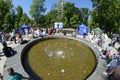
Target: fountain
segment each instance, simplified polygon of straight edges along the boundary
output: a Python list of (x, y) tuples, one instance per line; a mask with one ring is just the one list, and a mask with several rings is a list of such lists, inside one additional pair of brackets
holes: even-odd
[(25, 48), (22, 53), (22, 63), (25, 70), (30, 76), (36, 80), (84, 80), (88, 78), (92, 73), (94, 70), (96, 66), (96, 58), (93, 51), (92, 52), (91, 48), (86, 45), (78, 40), (71, 38), (63, 37), (49, 36), (51, 37), (46, 37), (35, 40), (28, 44), (30, 46), (25, 47)]

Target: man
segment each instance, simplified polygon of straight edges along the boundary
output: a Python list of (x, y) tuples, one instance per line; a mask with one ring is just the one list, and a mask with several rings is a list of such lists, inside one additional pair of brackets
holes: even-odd
[(103, 72), (103, 74), (109, 76), (109, 79), (112, 80), (120, 80), (120, 66), (118, 66), (114, 67), (110, 72)]

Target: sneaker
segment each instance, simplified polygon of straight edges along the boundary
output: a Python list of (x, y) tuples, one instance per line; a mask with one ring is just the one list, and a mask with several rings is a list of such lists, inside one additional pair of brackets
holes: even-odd
[(107, 72), (103, 72), (103, 73), (106, 77), (108, 74)]

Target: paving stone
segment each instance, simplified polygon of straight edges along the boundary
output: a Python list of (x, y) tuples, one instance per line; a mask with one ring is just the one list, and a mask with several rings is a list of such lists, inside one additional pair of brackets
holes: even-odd
[[(107, 64), (105, 60), (101, 59), (99, 55), (100, 53), (96, 47), (96, 46), (91, 43), (89, 43), (91, 42), (87, 40), (79, 37), (80, 38), (77, 37), (73, 38), (75, 37), (70, 37), (68, 38), (72, 38), (80, 41), (86, 44), (90, 47), (91, 47), (92, 51), (93, 49), (94, 51), (95, 52), (98, 64), (95, 70), (87, 80), (107, 80), (107, 78), (101, 73), (106, 70)], [(7, 59), (5, 63), (5, 67), (3, 71), (4, 79), (5, 80), (7, 80), (8, 76), (7, 72), (7, 68), (12, 67), (13, 67), (15, 71), (20, 73), (25, 76), (29, 76), (28, 75), (23, 68), (22, 64), (21, 63), (21, 58), (20, 60), (21, 56), (21, 52), (24, 47), (26, 44), (24, 45), (20, 45), (14, 48), (15, 51), (16, 49), (17, 53), (18, 54), (16, 54), (10, 58)], [(33, 41), (35, 39), (31, 39), (28, 43)], [(39, 38), (37, 38), (37, 41), (39, 41)]]

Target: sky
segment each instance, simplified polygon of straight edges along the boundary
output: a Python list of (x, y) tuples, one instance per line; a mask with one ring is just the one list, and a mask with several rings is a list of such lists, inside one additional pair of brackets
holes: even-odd
[[(17, 7), (19, 5), (23, 8), (23, 12), (27, 13), (29, 17), (29, 15), (30, 7), (32, 3), (32, 0), (13, 0), (13, 2), (12, 2), (15, 7)], [(92, 2), (89, 0), (64, 0), (70, 2), (71, 2), (75, 4), (75, 7), (82, 8), (90, 8), (88, 9), (92, 10)], [(47, 9), (46, 13), (47, 11), (48, 13), (51, 9), (51, 6), (59, 1), (57, 0), (45, 0), (45, 6)]]

